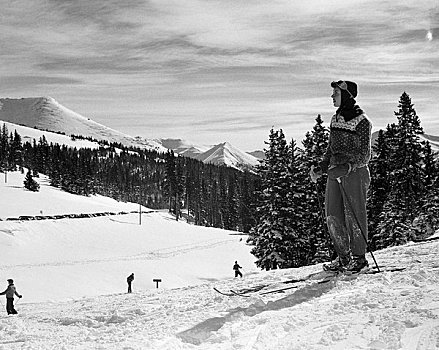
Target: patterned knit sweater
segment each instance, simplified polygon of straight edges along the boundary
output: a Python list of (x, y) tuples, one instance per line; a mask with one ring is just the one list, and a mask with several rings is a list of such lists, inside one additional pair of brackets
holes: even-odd
[(364, 166), (368, 164), (371, 156), (371, 134), (372, 124), (366, 115), (363, 113), (346, 122), (342, 115), (334, 115), (331, 120), (329, 142), (327, 150), (321, 163), (322, 170), (326, 170), (331, 167), (343, 164), (350, 164), (352, 171), (359, 167)]

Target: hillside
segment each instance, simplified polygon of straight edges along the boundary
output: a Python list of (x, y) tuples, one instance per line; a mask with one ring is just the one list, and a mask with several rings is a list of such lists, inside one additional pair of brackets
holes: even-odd
[[(8, 173), (6, 184), (2, 172), (0, 187), (0, 252), (1, 259), (0, 276), (3, 280), (12, 276), (20, 283), (22, 293), (26, 295), (26, 302), (56, 301), (115, 293), (125, 290), (125, 279), (131, 271), (136, 273), (136, 290), (149, 290), (155, 287), (151, 278), (163, 278), (162, 288), (173, 288), (202, 283), (213, 277), (211, 268), (206, 260), (216, 261), (215, 278), (225, 278), (232, 275), (231, 265), (237, 259), (251, 271), (256, 269), (253, 265), (254, 258), (248, 253), (250, 249), (236, 232), (190, 225), (182, 221), (177, 222), (165, 211), (159, 212), (143, 207), (140, 223), (139, 204), (118, 202), (103, 196), (79, 196), (67, 193), (48, 185), (48, 179), (42, 175), (37, 180), (41, 187), (40, 192), (31, 192), (23, 188), (24, 173)], [(38, 217), (38, 220), (9, 220), (21, 216)], [(106, 213), (106, 215), (71, 215), (76, 214), (95, 214)], [(49, 293), (44, 285), (51, 285)], [(225, 253), (218, 254), (221, 249)]]
[[(15, 125), (46, 130), (56, 133), (64, 133), (69, 139), (71, 134), (89, 137), (96, 140), (105, 140), (111, 143), (120, 143), (126, 146), (131, 146), (149, 150), (153, 150), (164, 153), (171, 150), (180, 155), (201, 160), (218, 165), (225, 165), (239, 169), (252, 167), (258, 162), (256, 158), (226, 143), (221, 144), (214, 147), (195, 145), (179, 139), (167, 139), (151, 140), (140, 137), (133, 137), (107, 127), (81, 115), (65, 107), (51, 97), (38, 97), (34, 98), (11, 99), (7, 98), (0, 99), (0, 121), (8, 122), (10, 132), (15, 129)], [(19, 133), (23, 136), (27, 136), (28, 130), (21, 129), (25, 134)], [(222, 151), (217, 150), (227, 144), (227, 148)], [(73, 146), (81, 147), (81, 143), (77, 143)], [(216, 152), (215, 156), (211, 157), (212, 152)], [(64, 144), (70, 145), (70, 141)], [(67, 139), (57, 139), (63, 141)]]
[[(141, 226), (138, 213), (94, 217), (19, 221), (0, 221), (0, 275), (6, 287), (6, 278), (14, 278), (17, 289), (24, 297), (15, 301), (19, 315), (6, 316), (3, 310), (0, 316), (0, 349), (56, 349), (75, 350), (98, 349), (172, 350), (207, 349), (223, 350), (238, 349), (326, 349), (375, 349), (429, 350), (437, 348), (439, 336), (439, 240), (414, 243), (374, 252), (382, 273), (332, 277), (321, 272), (321, 265), (273, 271), (257, 271), (244, 238), (222, 230), (198, 227), (175, 221), (165, 213), (144, 209)], [(120, 203), (104, 197), (76, 197), (47, 186), (44, 177), (40, 178), (41, 189), (40, 193), (30, 193), (22, 188), (23, 174), (10, 173), (7, 183), (0, 183), (0, 209), (8, 211), (1, 217), (74, 212), (128, 212), (139, 208), (133, 203)], [(232, 265), (236, 259), (243, 266), (244, 278), (232, 278)], [(132, 294), (126, 294), (126, 278), (131, 272), (135, 272)], [(230, 294), (231, 289), (244, 292), (243, 296)], [(162, 279), (157, 289), (154, 278)], [(214, 288), (231, 295), (219, 294)], [(21, 203), (11, 207), (10, 203)]]
[(120, 143), (126, 146), (132, 146), (160, 152), (167, 152), (165, 148), (155, 141), (127, 135), (98, 123), (75, 112), (63, 106), (54, 99), (50, 97), (38, 97), (36, 98), (30, 98), (14, 99), (4, 98), (0, 99), (0, 121), (4, 121), (42, 130), (64, 133), (68, 136), (73, 135), (79, 135), (93, 138), (99, 140), (105, 140), (109, 142)]

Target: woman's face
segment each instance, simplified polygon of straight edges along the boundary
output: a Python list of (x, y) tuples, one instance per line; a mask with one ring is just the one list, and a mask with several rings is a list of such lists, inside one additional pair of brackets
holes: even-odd
[(340, 107), (341, 103), (341, 91), (338, 87), (334, 87), (336, 88), (333, 88), (333, 92), (331, 96), (332, 100), (333, 98), (333, 103), (334, 107)]

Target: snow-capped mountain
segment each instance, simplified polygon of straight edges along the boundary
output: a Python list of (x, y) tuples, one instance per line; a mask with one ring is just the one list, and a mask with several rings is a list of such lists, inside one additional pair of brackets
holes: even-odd
[[(207, 163), (230, 166), (239, 169), (249, 169), (258, 163), (258, 159), (226, 143), (214, 146), (196, 145), (180, 139), (163, 139), (155, 140), (131, 136), (105, 126), (79, 114), (65, 107), (50, 97), (37, 97), (33, 98), (22, 98), (18, 99), (4, 98), (0, 99), (0, 121), (8, 122), (16, 126), (17, 131), (26, 138), (32, 138), (35, 133), (28, 129), (23, 129), (23, 127), (65, 134), (62, 140), (53, 135), (46, 136), (49, 142), (49, 138), (58, 140), (56, 142), (70, 145), (70, 135), (78, 135), (98, 140), (105, 140), (109, 142), (120, 143), (126, 146), (131, 146), (143, 149), (155, 150), (162, 153), (172, 150), (180, 155), (197, 159)], [(75, 143), (75, 147), (81, 147), (80, 143)], [(37, 132), (39, 138), (42, 134)]]
[(97, 140), (105, 140), (109, 142), (121, 143), (126, 146), (130, 146), (154, 150), (165, 153), (167, 149), (155, 141), (137, 137), (133, 137), (110, 128), (98, 123), (75, 112), (63, 106), (54, 99), (50, 97), (37, 97), (33, 98), (10, 99), (8, 98), (0, 99), (0, 120), (42, 130), (64, 133), (69, 136), (72, 135), (80, 135), (86, 137), (90, 137)]
[(213, 147), (207, 151), (199, 155), (197, 158), (205, 163), (209, 163), (219, 165), (225, 165), (239, 169), (250, 169), (254, 167), (259, 164), (259, 160), (255, 157), (238, 149), (227, 142), (224, 142)]
[[(210, 163), (218, 165), (224, 165), (238, 169), (251, 169), (258, 164), (260, 159), (264, 157), (258, 157), (250, 153), (247, 153), (233, 146), (227, 142), (212, 146), (198, 145), (193, 144), (188, 141), (179, 139), (160, 139), (158, 142), (169, 149), (180, 155), (197, 159), (205, 163)], [(257, 153), (258, 151), (252, 152)]]
[(188, 141), (180, 139), (173, 139), (167, 138), (169, 139), (160, 139), (156, 141), (158, 142), (166, 148), (173, 151), (178, 154), (186, 157), (195, 158), (201, 154), (209, 150), (212, 146), (205, 146), (197, 145), (193, 144)]

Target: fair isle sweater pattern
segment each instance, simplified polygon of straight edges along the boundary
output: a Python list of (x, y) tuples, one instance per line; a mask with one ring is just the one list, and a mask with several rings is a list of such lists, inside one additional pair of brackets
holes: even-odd
[(342, 115), (334, 115), (331, 120), (330, 127), (329, 145), (326, 153), (323, 159), (331, 166), (335, 166), (343, 164), (350, 164), (353, 170), (368, 164), (371, 156), (371, 134), (372, 124), (364, 113), (346, 122)]

